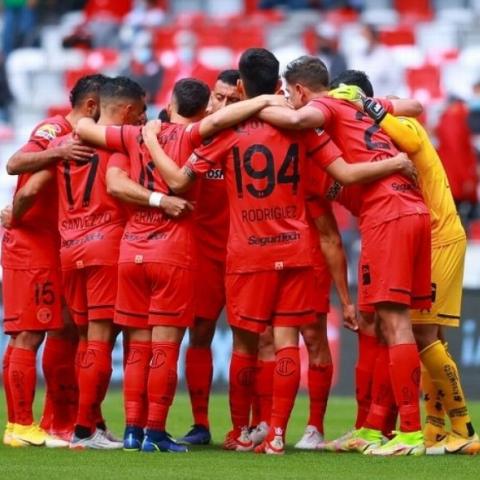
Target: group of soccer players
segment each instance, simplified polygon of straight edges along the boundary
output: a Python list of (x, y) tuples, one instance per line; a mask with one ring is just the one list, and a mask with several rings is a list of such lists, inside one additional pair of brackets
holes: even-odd
[[(4, 443), (15, 447), (32, 446), (186, 452), (188, 445), (211, 443), (208, 409), (213, 369), (211, 348), (216, 322), (224, 306), (233, 335), (229, 391), (232, 426), (223, 443), (224, 449), (283, 455), (287, 426), (300, 382), (299, 335), (303, 336), (309, 355), (308, 380), (310, 407), (308, 424), (297, 449), (355, 451), (375, 455), (410, 455), (479, 452), (480, 443), (471, 423), (455, 362), (448, 353), (441, 326), (458, 326), (466, 241), (441, 163), (422, 125), (412, 118), (421, 113), (421, 105), (414, 100), (376, 99), (366, 73), (350, 70), (330, 82), (326, 67), (317, 57), (302, 57), (289, 63), (283, 79), (288, 101), (283, 93), (278, 61), (270, 51), (254, 47), (243, 52), (237, 69), (222, 72), (212, 90), (198, 79), (178, 80), (170, 102), (157, 121), (146, 122), (145, 93), (137, 83), (125, 77), (86, 76), (78, 81), (71, 93), (71, 113), (46, 119), (34, 129), (28, 143), (8, 160), (7, 171), (19, 177), (12, 205), (1, 212), (5, 233), (2, 246), (4, 329), (11, 338), (3, 359), (3, 379), (8, 412)], [(331, 281), (337, 288), (346, 327), (358, 332), (359, 355), (356, 370), (357, 418), (353, 429), (337, 440), (326, 442), (323, 427), (333, 370), (326, 329)], [(124, 340), (124, 389), (125, 433), (119, 440), (108, 430), (101, 408), (111, 377), (111, 349), (120, 330)], [(362, 248), (359, 266), (358, 316), (348, 289), (346, 261), (331, 202), (338, 201), (359, 219)], [(175, 440), (166, 431), (167, 416), (176, 391), (179, 348), (187, 328), (189, 336), (185, 371), (195, 425), (184, 437)], [(36, 353), (46, 335), (42, 363), (47, 391), (40, 425), (34, 422), (32, 410), (36, 379)], [(420, 379), (428, 417), (423, 430), (420, 421)], [(447, 432), (445, 416), (449, 417), (451, 429)]]

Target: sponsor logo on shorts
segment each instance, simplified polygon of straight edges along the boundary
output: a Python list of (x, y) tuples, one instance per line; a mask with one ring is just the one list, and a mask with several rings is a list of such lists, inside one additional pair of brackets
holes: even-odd
[(300, 233), (295, 231), (293, 232), (283, 232), (277, 235), (261, 237), (257, 236), (253, 236), (248, 237), (248, 244), (254, 246), (258, 245), (262, 247), (273, 244), (286, 243), (290, 243), (298, 241), (300, 238)]
[(412, 184), (408, 183), (397, 183), (395, 182), (391, 184), (393, 190), (395, 191), (404, 192), (414, 190), (417, 188)]
[(46, 307), (42, 307), (37, 310), (37, 312), (36, 316), (38, 321), (43, 324), (47, 324), (51, 322), (53, 315), (52, 311), (50, 308)]
[(58, 125), (54, 124), (43, 124), (35, 131), (34, 136), (42, 138), (51, 141), (56, 138), (61, 131), (61, 129)]

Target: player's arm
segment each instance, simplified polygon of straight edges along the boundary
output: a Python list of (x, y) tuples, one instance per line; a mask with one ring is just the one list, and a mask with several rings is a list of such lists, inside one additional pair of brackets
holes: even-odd
[(336, 220), (331, 210), (315, 219), (315, 225), (319, 233), (320, 246), (336, 288), (342, 307), (345, 327), (354, 330), (358, 330), (355, 307), (351, 299), (348, 284), (348, 270), (346, 257), (341, 237)]
[(307, 105), (297, 110), (283, 107), (269, 107), (262, 109), (258, 115), (260, 119), (270, 124), (280, 128), (291, 129), (319, 128), (323, 126), (325, 121), (325, 116), (321, 110), (311, 106)]
[(142, 130), (143, 139), (149, 151), (156, 168), (160, 173), (162, 177), (172, 191), (176, 193), (182, 193), (189, 189), (196, 178), (195, 172), (187, 165), (189, 162), (181, 168), (168, 156), (159, 144), (157, 135), (161, 127), (161, 122), (153, 120), (147, 123)]
[(95, 154), (95, 150), (85, 145), (78, 141), (73, 142), (59, 146), (54, 147), (43, 150), (38, 147), (38, 151), (29, 151), (21, 149), (11, 156), (7, 163), (6, 169), (9, 175), (17, 175), (29, 172), (36, 172), (49, 167), (54, 162), (64, 159), (74, 161), (88, 161)]
[(335, 179), (344, 185), (349, 185), (359, 183), (366, 183), (371, 182), (392, 174), (399, 173), (416, 180), (416, 169), (405, 153), (402, 152), (391, 158), (374, 162), (364, 162), (352, 164), (346, 162), (342, 157), (338, 157), (325, 168), (326, 172)]
[(173, 196), (164, 195), (159, 192), (152, 192), (131, 179), (126, 171), (121, 168), (114, 166), (109, 166), (106, 175), (107, 192), (111, 195), (125, 202), (143, 206), (148, 206), (160, 208), (168, 215), (174, 217), (179, 217), (183, 214), (193, 210), (193, 205), (185, 199)]
[(258, 113), (258, 112), (266, 107), (283, 106), (287, 106), (287, 101), (283, 95), (261, 95), (254, 98), (234, 103), (223, 108), (201, 120), (199, 128), (199, 133), (202, 138), (207, 138), (213, 135), (223, 129), (231, 127)]
[(419, 117), (423, 112), (423, 108), (422, 104), (418, 101), (414, 99), (388, 99), (392, 104), (393, 109), (392, 110), (393, 115), (398, 116)]
[(33, 174), (27, 181), (23, 187), (18, 190), (14, 198), (12, 208), (12, 216), (14, 220), (20, 219), (33, 205), (36, 197), (53, 178), (53, 173), (49, 170), (43, 170)]
[(104, 125), (98, 125), (92, 118), (88, 117), (84, 117), (79, 120), (76, 125), (75, 130), (76, 134), (85, 142), (93, 145), (106, 148), (107, 146), (107, 127)]

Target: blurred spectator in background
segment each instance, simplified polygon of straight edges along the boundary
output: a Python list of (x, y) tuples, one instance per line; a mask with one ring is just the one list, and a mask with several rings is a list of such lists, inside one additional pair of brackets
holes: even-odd
[(286, 7), (292, 10), (305, 9), (311, 8), (312, 9), (322, 9), (320, 10), (328, 9), (349, 7), (359, 9), (363, 6), (365, 0), (261, 0), (259, 4), (259, 9), (268, 9), (278, 7)]
[(20, 47), (25, 47), (32, 46), (36, 39), (36, 27), (37, 19), (36, 12), (37, 0), (3, 0), (4, 12), (3, 47), (5, 57), (13, 50)]
[(403, 73), (400, 68), (396, 63), (388, 49), (379, 43), (379, 37), (377, 29), (371, 25), (363, 25), (360, 30), (358, 37), (353, 40), (351, 51), (347, 52), (349, 56), (348, 63), (350, 68), (367, 72), (372, 84), (375, 85), (375, 93), (380, 97), (394, 94), (398, 95), (403, 83)]
[(468, 108), (464, 101), (453, 96), (448, 99), (447, 106), (440, 116), (436, 131), (438, 142), (438, 152), (444, 165), (449, 180), (452, 193), (459, 212), (465, 225), (476, 216), (476, 206), (478, 201), (477, 192), (478, 180), (476, 155), (473, 147), (471, 131), (468, 124)]
[(164, 71), (162, 67), (155, 56), (151, 43), (151, 36), (149, 32), (139, 32), (135, 35), (131, 49), (129, 66), (121, 74), (131, 78), (140, 84), (146, 92), (146, 100), (147, 104), (153, 103), (162, 82)]
[(473, 134), (480, 135), (480, 80), (473, 85), (473, 95), (468, 103), (469, 111), (469, 126)]
[(10, 108), (13, 101), (13, 96), (9, 87), (5, 66), (5, 58), (0, 54), (0, 140), (10, 139), (13, 135), (13, 130), (10, 124), (11, 123)]
[(329, 72), (330, 78), (334, 78), (347, 69), (346, 59), (343, 54), (338, 51), (338, 33), (335, 27), (328, 23), (322, 23), (316, 29), (316, 46), (317, 54), (321, 60), (325, 63)]

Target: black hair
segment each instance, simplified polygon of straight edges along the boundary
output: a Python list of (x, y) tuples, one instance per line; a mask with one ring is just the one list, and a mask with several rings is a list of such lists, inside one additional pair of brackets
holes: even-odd
[(195, 116), (205, 110), (208, 104), (210, 96), (210, 89), (203, 81), (192, 78), (185, 78), (176, 82), (173, 91), (173, 96), (176, 102), (178, 114), (186, 118), (190, 118)]
[(365, 72), (358, 70), (349, 69), (339, 74), (330, 84), (330, 89), (338, 88), (340, 84), (353, 85), (360, 87), (363, 91), (367, 97), (374, 97), (374, 92), (373, 87), (368, 76)]
[(287, 65), (284, 75), (286, 82), (291, 85), (298, 84), (296, 83), (303, 85), (313, 91), (317, 91), (322, 90), (328, 87), (329, 79), (328, 69), (322, 60), (317, 57), (305, 55), (294, 60)]
[(238, 70), (233, 69), (229, 69), (223, 71), (218, 75), (217, 80), (222, 82), (231, 86), (236, 86), (238, 81), (240, 77), (240, 74)]
[(81, 77), (76, 83), (70, 92), (70, 101), (72, 108), (77, 107), (80, 103), (83, 100), (90, 94), (98, 94), (100, 89), (110, 78), (100, 74), (94, 74)]
[(261, 48), (250, 48), (243, 52), (239, 61), (239, 73), (242, 80), (246, 95), (250, 98), (263, 94), (274, 94), (278, 85), (279, 75), (279, 62), (275, 56), (268, 50)]
[(118, 76), (108, 80), (100, 89), (100, 99), (102, 100), (108, 99), (127, 98), (133, 100), (141, 100), (146, 94), (144, 89), (136, 82), (125, 76)]
[(164, 107), (159, 113), (158, 115), (158, 119), (166, 123), (170, 122), (170, 118), (168, 112)]

